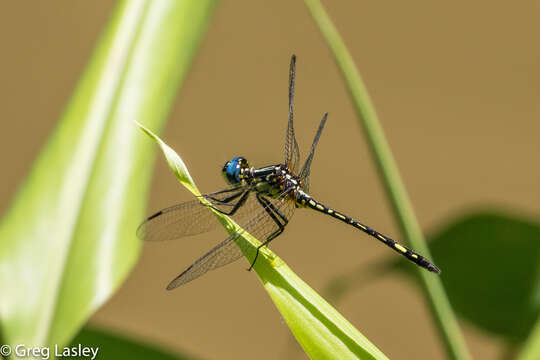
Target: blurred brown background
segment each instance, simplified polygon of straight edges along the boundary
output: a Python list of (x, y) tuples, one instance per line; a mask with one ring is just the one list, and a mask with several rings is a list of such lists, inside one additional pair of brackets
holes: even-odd
[[(505, 3), (479, 1), (429, 2), (325, 1), (325, 5), (349, 47), (371, 93), (421, 223), (429, 233), (461, 212), (480, 206), (497, 206), (530, 214), (540, 214), (538, 153), (540, 77), (538, 35), (538, 2), (528, 1)], [(287, 72), (290, 54), (297, 53), (296, 130), (302, 153), (306, 153), (323, 112), (330, 114), (312, 169), (312, 192), (315, 197), (387, 234), (400, 238), (345, 88), (327, 47), (301, 1), (243, 1), (222, 1), (174, 107), (163, 138), (182, 155), (201, 190), (208, 192), (222, 188), (221, 165), (234, 155), (243, 155), (256, 166), (281, 161), (287, 110)], [(140, 261), (119, 292), (90, 320), (92, 324), (107, 327), (197, 355), (204, 359), (283, 358), (292, 352), (288, 329), (254, 274), (245, 271), (247, 264), (244, 259), (175, 291), (166, 293), (164, 286), (203, 252), (224, 238), (224, 232), (218, 232), (173, 242), (145, 245)], [(59, 117), (115, 2), (45, 0), (28, 2), (0, 2), (1, 75), (2, 183), (0, 190), (0, 211), (5, 211), (15, 190)], [(443, 349), (419, 291), (404, 276), (396, 274), (369, 282), (334, 305), (391, 359), (444, 359)], [(274, 242), (272, 247), (312, 288), (321, 291), (333, 277), (395, 255), (391, 251), (335, 220), (306, 211), (298, 211), (284, 235)], [(191, 197), (177, 182), (159, 156), (149, 204), (149, 213)], [(502, 341), (463, 323), (468, 343), (475, 359), (495, 359), (502, 348)]]

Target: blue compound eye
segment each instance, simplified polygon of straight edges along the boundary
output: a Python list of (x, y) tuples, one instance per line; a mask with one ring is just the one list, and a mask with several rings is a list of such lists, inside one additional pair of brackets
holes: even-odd
[(241, 183), (240, 173), (241, 175), (241, 169), (249, 167), (247, 161), (244, 157), (237, 156), (232, 159), (225, 164), (222, 170), (224, 176), (227, 183), (231, 185), (235, 185)]

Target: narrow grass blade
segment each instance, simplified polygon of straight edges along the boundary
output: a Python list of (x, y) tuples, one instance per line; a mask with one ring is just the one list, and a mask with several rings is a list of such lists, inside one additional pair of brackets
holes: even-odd
[[(306, 5), (333, 53), (337, 63), (342, 72), (357, 113), (360, 124), (363, 128), (393, 208), (395, 216), (401, 228), (404, 237), (414, 250), (426, 256), (431, 258), (420, 227), (415, 215), (394, 159), (375, 110), (366, 88), (350, 54), (337, 30), (319, 0), (304, 0)], [(465, 360), (471, 358), (458, 324), (441, 282), (435, 275), (418, 267), (418, 274), (421, 278), (425, 293), (449, 355), (454, 359)]]
[[(269, 249), (263, 247), (254, 268), (262, 283), (296, 338), (311, 359), (387, 359), (385, 355), (381, 352), (332, 307), (305, 283), (293, 273), (287, 265)], [(183, 161), (176, 153), (153, 133), (141, 124), (136, 124), (159, 145), (172, 171), (184, 186), (196, 196), (200, 194)], [(255, 254), (256, 248), (261, 242), (245, 232), (237, 239), (237, 244), (242, 250), (247, 259), (251, 262)], [(218, 219), (230, 234), (241, 229), (238, 225), (225, 215), (214, 211)]]

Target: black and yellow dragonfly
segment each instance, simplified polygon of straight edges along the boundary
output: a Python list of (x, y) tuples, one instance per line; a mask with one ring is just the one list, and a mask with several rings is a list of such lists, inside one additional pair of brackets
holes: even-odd
[[(233, 217), (243, 229), (263, 242), (259, 247), (249, 269), (255, 264), (261, 247), (266, 245), (282, 233), (292, 216), (295, 208), (309, 208), (331, 216), (371, 236), (414, 263), (432, 272), (439, 274), (440, 270), (426, 258), (386, 236), (352, 218), (321, 203), (309, 195), (310, 169), (316, 147), (327, 119), (327, 113), (323, 116), (309, 153), (301, 169), (297, 172), (299, 161), (299, 148), (295, 137), (293, 123), (293, 105), (296, 58), (293, 54), (290, 65), (289, 80), (289, 116), (285, 142), (284, 163), (258, 168), (250, 167), (246, 158), (236, 156), (225, 164), (222, 170), (225, 179), (229, 187), (223, 190), (203, 195), (215, 210)], [(208, 231), (219, 225), (214, 216), (198, 199), (164, 209), (151, 216), (141, 224), (137, 231), (138, 236), (148, 241), (171, 240)], [(242, 257), (242, 253), (235, 241), (241, 233), (237, 232), (231, 235), (197, 260), (171, 282), (166, 289), (171, 290), (203, 275), (207, 272), (230, 263)]]

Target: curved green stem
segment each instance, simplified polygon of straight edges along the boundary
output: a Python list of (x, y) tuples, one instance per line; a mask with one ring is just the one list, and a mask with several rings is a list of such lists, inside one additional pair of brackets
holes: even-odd
[[(388, 143), (366, 88), (351, 56), (337, 30), (319, 0), (304, 0), (306, 5), (333, 53), (337, 63), (342, 72), (357, 113), (360, 124), (363, 128), (372, 153), (376, 161), (380, 175), (393, 208), (394, 214), (399, 223), (403, 236), (411, 247), (430, 258), (430, 255), (419, 224), (414, 212)], [(457, 321), (440, 280), (437, 276), (418, 267), (418, 272), (427, 299), (445, 344), (449, 357), (456, 359), (471, 359)]]

